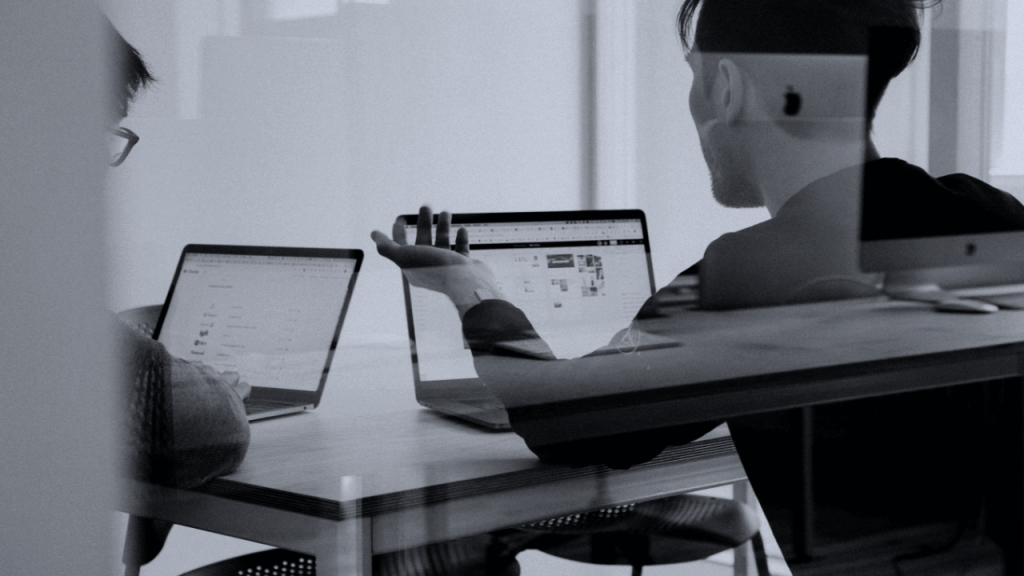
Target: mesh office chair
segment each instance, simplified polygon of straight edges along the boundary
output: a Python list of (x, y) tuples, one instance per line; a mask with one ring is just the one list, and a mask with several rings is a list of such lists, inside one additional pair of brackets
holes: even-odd
[[(519, 566), (514, 557), (495, 559), (488, 558), (490, 548), (482, 536), (445, 542), (376, 556), (372, 559), (373, 576), (457, 576), (461, 575), (520, 576)], [(236, 557), (189, 571), (181, 576), (317, 576), (315, 557), (278, 548)]]
[(522, 531), (535, 533), (539, 536), (527, 546), (561, 558), (579, 562), (609, 565), (630, 565), (634, 576), (639, 576), (644, 566), (682, 563), (704, 559), (719, 552), (737, 547), (752, 540), (759, 576), (770, 576), (755, 510), (738, 501), (695, 495), (682, 495), (551, 519), (519, 527)]
[(116, 314), (119, 320), (138, 331), (151, 337), (152, 336), (163, 305), (149, 305), (140, 307), (124, 310)]
[[(753, 541), (759, 576), (770, 576), (755, 512), (749, 506), (735, 501), (695, 495), (682, 495), (643, 503), (615, 507), (550, 519), (486, 535), (467, 538), (376, 556), (372, 560), (373, 576), (519, 576), (520, 568), (515, 556), (521, 551), (533, 549), (566, 559), (585, 563), (629, 565), (634, 576), (641, 574), (643, 566), (687, 562), (704, 559), (711, 555)], [(304, 554), (276, 549), (236, 557), (191, 571), (181, 576), (316, 576), (315, 558)]]

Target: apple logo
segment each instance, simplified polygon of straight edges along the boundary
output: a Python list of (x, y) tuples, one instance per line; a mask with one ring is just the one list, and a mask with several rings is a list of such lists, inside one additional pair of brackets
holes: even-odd
[(785, 95), (785, 102), (784, 113), (788, 116), (796, 116), (800, 111), (802, 103), (800, 94), (794, 91), (793, 86), (787, 86), (787, 91)]
[(966, 245), (966, 255), (968, 256), (972, 256), (975, 254), (976, 250), (976, 246), (974, 243), (970, 242)]

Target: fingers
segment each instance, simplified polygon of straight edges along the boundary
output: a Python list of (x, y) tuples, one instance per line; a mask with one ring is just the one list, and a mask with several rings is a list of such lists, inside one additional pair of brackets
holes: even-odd
[(407, 240), (406, 232), (405, 228), (407, 224), (405, 218), (398, 216), (395, 221), (392, 228), (392, 237), (395, 243), (402, 245), (407, 245)]
[(449, 249), (451, 245), (450, 240), (451, 214), (446, 211), (442, 211), (438, 217), (438, 223), (436, 233), (435, 247)]
[(430, 259), (424, 260), (424, 254), (423, 250), (432, 251), (434, 248), (429, 246), (425, 247), (410, 245), (402, 245), (397, 243), (381, 231), (374, 230), (371, 234), (371, 238), (375, 243), (379, 254), (390, 260), (401, 268), (430, 266), (434, 265)]
[(251, 394), (252, 389), (251, 385), (246, 382), (239, 382), (235, 389), (239, 392), (240, 397), (244, 400), (248, 399)]
[[(407, 243), (406, 220), (399, 216), (393, 224), (391, 237), (377, 230), (371, 232), (371, 238), (375, 243), (379, 254), (390, 259), (401, 267), (415, 262), (422, 264), (422, 256), (413, 256), (419, 248), (411, 251)], [(438, 216), (436, 240), (432, 242), (433, 214), (429, 206), (422, 206), (417, 217), (416, 245), (421, 246), (441, 248), (447, 251), (451, 249), (451, 213), (441, 212)], [(459, 228), (456, 237), (456, 251), (463, 256), (469, 256), (469, 242), (467, 229)], [(434, 263), (426, 265), (438, 265)]]
[(431, 235), (432, 225), (432, 212), (429, 206), (422, 206), (419, 211), (417, 222), (417, 232), (416, 245), (431, 245), (432, 233)]
[(469, 237), (468, 231), (465, 227), (460, 227), (457, 232), (456, 236), (455, 249), (456, 252), (464, 256), (468, 257), (470, 256)]
[(233, 371), (226, 371), (219, 373), (223, 379), (240, 397), (243, 401), (249, 397), (251, 393), (251, 386), (247, 383), (240, 380), (240, 373)]
[(371, 238), (375, 243), (379, 254), (393, 260), (392, 256), (400, 244), (394, 241), (382, 232), (376, 230), (371, 232)]

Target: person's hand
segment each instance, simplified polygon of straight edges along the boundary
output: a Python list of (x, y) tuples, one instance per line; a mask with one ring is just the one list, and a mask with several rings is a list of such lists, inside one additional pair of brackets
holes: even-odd
[(189, 363), (196, 367), (203, 376), (213, 379), (220, 380), (227, 384), (244, 402), (251, 394), (251, 387), (248, 383), (241, 381), (239, 372), (230, 371), (218, 372), (212, 367), (199, 361), (193, 361)]
[(244, 401), (250, 396), (252, 389), (251, 385), (245, 382), (240, 380), (240, 374), (233, 371), (220, 372), (220, 377), (226, 381), (229, 385), (239, 396)]
[(379, 231), (373, 231), (370, 236), (376, 244), (378, 253), (392, 261), (400, 267), (410, 284), (445, 294), (455, 305), (461, 318), (468, 309), (479, 302), (478, 290), (486, 291), (488, 297), (505, 299), (499, 288), (492, 272), (484, 263), (470, 258), (468, 231), (463, 227), (457, 231), (454, 251), (450, 249), (451, 217), (447, 212), (440, 212), (435, 240), (431, 240), (432, 216), (430, 208), (424, 205), (420, 210), (417, 222), (417, 236), (415, 245), (408, 245), (405, 229), (406, 223), (403, 218), (397, 218), (393, 226), (392, 238)]

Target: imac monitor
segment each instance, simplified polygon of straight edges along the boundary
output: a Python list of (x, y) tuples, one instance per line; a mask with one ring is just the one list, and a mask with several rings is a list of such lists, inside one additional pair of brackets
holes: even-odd
[[(928, 200), (936, 204), (918, 212), (916, 225), (908, 221), (905, 227), (892, 226), (900, 220), (893, 217), (887, 201), (878, 197), (888, 190), (884, 187), (873, 187), (866, 177), (862, 203), (860, 249), (860, 266), (864, 272), (885, 272), (884, 291), (892, 297), (933, 302), (942, 302), (969, 296), (982, 297), (1001, 308), (1017, 309), (1024, 308), (1024, 227), (1015, 227), (995, 217), (986, 225), (966, 217), (959, 221), (942, 218), (941, 212), (952, 210), (939, 199)], [(964, 212), (978, 212), (978, 207), (964, 206)], [(1007, 202), (1016, 202), (1010, 196)]]
[[(977, 179), (961, 174), (930, 176), (922, 170), (909, 165), (900, 170), (897, 178), (891, 177), (892, 172), (878, 169), (879, 163), (900, 161), (885, 159), (864, 162), (859, 245), (860, 268), (865, 272), (885, 272), (885, 291), (892, 296), (928, 301), (940, 301), (965, 295), (948, 291), (981, 287), (1004, 286), (1009, 290), (1024, 293), (1024, 280), (1024, 207), (1016, 198)], [(881, 28), (871, 31), (868, 66), (871, 79), (879, 61), (875, 56), (908, 32), (898, 28)]]

